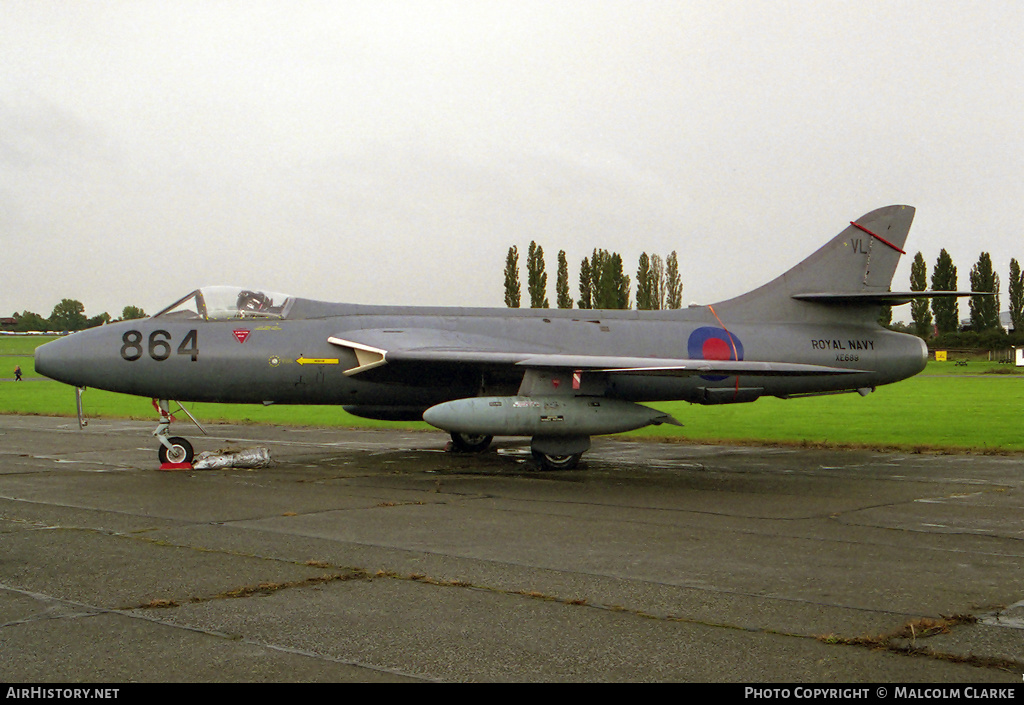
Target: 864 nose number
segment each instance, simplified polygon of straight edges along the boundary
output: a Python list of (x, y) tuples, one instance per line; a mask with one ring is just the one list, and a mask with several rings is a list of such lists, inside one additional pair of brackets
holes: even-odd
[[(139, 330), (128, 330), (122, 337), (121, 356), (124, 360), (132, 362), (138, 360), (146, 353), (154, 360), (159, 361), (167, 360), (172, 355), (172, 345), (171, 334), (164, 330), (156, 330), (150, 333), (145, 349), (143, 345), (144, 336)], [(187, 332), (176, 349), (176, 354), (189, 356), (193, 362), (198, 360), (198, 339), (197, 330), (193, 329)]]

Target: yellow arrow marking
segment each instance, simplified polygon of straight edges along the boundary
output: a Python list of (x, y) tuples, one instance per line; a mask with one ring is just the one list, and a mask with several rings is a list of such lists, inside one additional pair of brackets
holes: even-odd
[(330, 365), (339, 364), (339, 359), (335, 358), (299, 358), (295, 361), (301, 365), (309, 364)]

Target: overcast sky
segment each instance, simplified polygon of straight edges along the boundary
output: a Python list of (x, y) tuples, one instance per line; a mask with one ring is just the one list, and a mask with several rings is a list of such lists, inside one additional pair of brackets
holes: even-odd
[(1005, 288), (1010, 257), (1024, 260), (1024, 47), (1024, 13), (1015, 2), (578, 1), (339, 2), (203, 1), (56, 2), (0, 0), (0, 316), (27, 309), (47, 315), (64, 296), (83, 301), (89, 316), (135, 304), (150, 313), (202, 284), (246, 284), (328, 301), (502, 306), (505, 251), (515, 243), (523, 257), (532, 239), (545, 248), (552, 301), (556, 252), (566, 250), (574, 298), (580, 260), (596, 247), (622, 253), (633, 280), (639, 253), (679, 253), (686, 302), (710, 303), (745, 291), (783, 272), (868, 210), (899, 202), (919, 209), (893, 288), (908, 289), (910, 259), (920, 249), (931, 267), (944, 246), (959, 268), (961, 289), (981, 251), (989, 251)]

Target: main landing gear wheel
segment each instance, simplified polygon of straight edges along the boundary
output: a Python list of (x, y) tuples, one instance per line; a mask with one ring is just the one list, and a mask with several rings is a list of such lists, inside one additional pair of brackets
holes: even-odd
[(460, 433), (454, 432), (450, 434), (454, 447), (458, 451), (468, 453), (479, 453), (484, 451), (489, 447), (494, 437), (490, 435)]
[(167, 439), (171, 445), (171, 449), (161, 443), (158, 452), (159, 460), (163, 464), (191, 463), (194, 457), (194, 451), (192, 446), (188, 440), (180, 437), (171, 437)]
[(582, 453), (563, 455), (545, 454), (538, 451), (533, 451), (532, 453), (535, 460), (544, 470), (570, 470), (576, 468), (582, 456)]

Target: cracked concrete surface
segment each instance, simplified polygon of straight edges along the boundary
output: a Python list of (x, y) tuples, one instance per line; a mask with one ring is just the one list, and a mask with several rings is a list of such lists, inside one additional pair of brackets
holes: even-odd
[[(196, 439), (197, 450), (263, 445), (276, 460), (271, 468), (158, 473), (150, 423), (94, 420), (83, 432), (72, 419), (0, 416), (0, 678), (7, 682), (248, 681), (554, 681), (1019, 682), (1024, 668), (1024, 471), (1020, 456), (960, 456), (667, 444), (598, 439), (579, 471), (537, 473), (523, 444), (508, 443), (478, 457), (444, 453), (445, 435), (434, 433), (212, 425), (212, 437)], [(938, 632), (870, 649), (848, 644), (861, 637), (897, 633), (905, 625), (955, 615), (976, 617)]]

